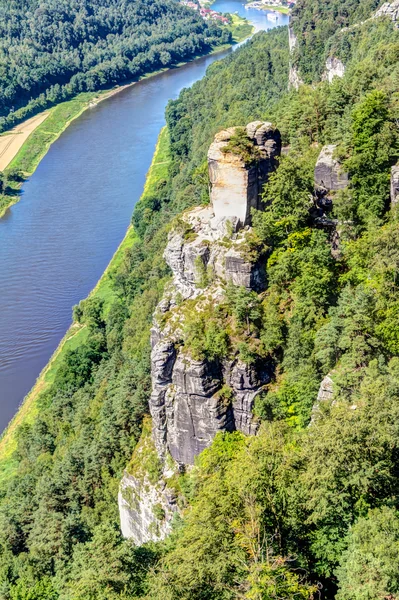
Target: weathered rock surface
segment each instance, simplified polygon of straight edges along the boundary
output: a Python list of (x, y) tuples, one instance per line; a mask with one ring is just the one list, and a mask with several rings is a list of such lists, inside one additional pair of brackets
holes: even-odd
[[(249, 241), (251, 230), (248, 224), (250, 207), (258, 207), (260, 188), (275, 167), (275, 160), (281, 150), (280, 133), (269, 123), (258, 121), (246, 126), (246, 134), (257, 149), (258, 158), (249, 167), (241, 157), (229, 152), (221, 152), (236, 129), (232, 128), (218, 133), (208, 155), (212, 187), (211, 198), (213, 205), (194, 209), (184, 213), (170, 233), (164, 256), (172, 271), (173, 278), (154, 314), (151, 336), (151, 364), (152, 388), (149, 406), (152, 418), (146, 434), (142, 436), (120, 485), (119, 506), (122, 533), (139, 545), (149, 541), (163, 539), (170, 531), (173, 517), (178, 508), (173, 492), (168, 485), (169, 478), (183, 467), (193, 464), (196, 456), (209, 446), (218, 432), (239, 430), (246, 434), (256, 434), (258, 424), (253, 415), (253, 407), (256, 397), (270, 380), (273, 367), (265, 361), (261, 364), (245, 364), (233, 349), (228, 356), (212, 360), (208, 358), (197, 360), (189, 352), (185, 326), (193, 313), (226, 300), (226, 283), (259, 291), (265, 289), (265, 256), (255, 256)], [(155, 473), (156, 483), (149, 476), (154, 461), (162, 473)]]
[(340, 163), (332, 156), (337, 146), (333, 145), (328, 145), (323, 147), (316, 164), (315, 171), (315, 184), (329, 191), (335, 191), (343, 189), (347, 186), (349, 181), (348, 174), (343, 171)]
[(288, 28), (289, 40), (289, 49), (291, 54), (295, 49), (297, 45), (298, 42), (296, 34), (295, 34), (292, 26), (290, 24)]
[(303, 83), (302, 79), (300, 78), (297, 66), (293, 61), (293, 56), (298, 43), (298, 40), (291, 25), (288, 27), (289, 39), (289, 46), (291, 58), (290, 62), (289, 71), (289, 82), (288, 87), (298, 90)]
[(320, 385), (316, 401), (314, 405), (313, 405), (310, 424), (313, 424), (321, 414), (320, 407), (321, 403), (330, 401), (333, 399), (334, 389), (334, 383), (330, 375), (328, 373), (323, 379)]
[(273, 127), (271, 123), (256, 121), (246, 126), (246, 133), (256, 149), (259, 155), (248, 165), (242, 156), (225, 149), (237, 128), (230, 128), (216, 134), (215, 138), (208, 151), (208, 158), (209, 174), (211, 185), (211, 202), (216, 218), (231, 217), (237, 217), (241, 224), (250, 224), (251, 208), (260, 208), (260, 192), (269, 175), (275, 169), (276, 157), (281, 153), (281, 137), (279, 131)]
[(336, 77), (342, 78), (345, 73), (345, 66), (339, 58), (333, 56), (326, 59), (325, 70), (322, 76), (322, 80), (329, 81), (327, 82), (332, 83), (333, 79)]
[(391, 168), (391, 203), (392, 205), (396, 205), (399, 201), (399, 165), (396, 165)]
[[(153, 387), (157, 392), (156, 399), (153, 391), (150, 406), (154, 425), (153, 432), (157, 449), (163, 457), (169, 452), (177, 464), (193, 465), (195, 457), (211, 443), (215, 435), (220, 431), (230, 431), (239, 430), (246, 434), (256, 434), (257, 424), (254, 420), (252, 411), (255, 398), (270, 379), (270, 374), (266, 369), (262, 372), (253, 366), (249, 366), (237, 359), (223, 363), (193, 360), (190, 356), (180, 352), (174, 362), (174, 366), (166, 390), (159, 394), (159, 388), (155, 382)], [(159, 353), (159, 346), (155, 345), (152, 354), (152, 360), (158, 364), (162, 358), (166, 366), (173, 360), (173, 354), (169, 357)], [(227, 384), (230, 394), (227, 399), (224, 394)]]
[(374, 18), (383, 17), (389, 17), (392, 21), (397, 22), (399, 21), (399, 0), (395, 0), (392, 2), (386, 2), (378, 9), (374, 15)]
[(300, 78), (297, 66), (291, 64), (289, 70), (289, 88), (293, 88), (297, 91), (302, 84), (303, 86), (303, 80)]
[(153, 485), (148, 479), (141, 480), (125, 472), (121, 482), (118, 497), (121, 531), (124, 537), (132, 540), (137, 545), (141, 545), (150, 541), (156, 542), (166, 537), (170, 533), (173, 516), (177, 510), (176, 497), (172, 490), (168, 488), (162, 480)]
[[(150, 408), (153, 421), (153, 436), (159, 456), (164, 457), (169, 453), (178, 464), (193, 464), (195, 456), (208, 446), (218, 431), (231, 431), (238, 429), (247, 434), (256, 432), (256, 424), (253, 419), (252, 410), (255, 399), (270, 378), (270, 372), (243, 363), (235, 358), (223, 362), (195, 361), (180, 349), (182, 319), (176, 299), (178, 293), (182, 299), (211, 299), (216, 303), (224, 296), (223, 283), (228, 282), (251, 289), (263, 289), (265, 284), (264, 258), (253, 261), (246, 256), (246, 236), (251, 232), (248, 227), (239, 229), (239, 222), (236, 217), (216, 218), (210, 207), (195, 208), (183, 216), (183, 222), (190, 226), (189, 231), (184, 225), (170, 233), (169, 242), (165, 251), (165, 257), (173, 273), (173, 283), (168, 299), (164, 298), (159, 306), (152, 330), (152, 389)], [(198, 269), (200, 261), (202, 273), (211, 273), (211, 282), (204, 288), (201, 284)], [(231, 397), (227, 400), (222, 393), (227, 384)]]
[(246, 236), (249, 232), (249, 228), (239, 229), (240, 221), (236, 216), (226, 217), (216, 217), (213, 212), (212, 207), (199, 207), (183, 215), (182, 220), (186, 225), (172, 231), (169, 237), (164, 256), (173, 273), (173, 286), (181, 295), (183, 299), (195, 298), (204, 292), (204, 279), (210, 278), (222, 281), (230, 281), (237, 285), (241, 285), (249, 289), (262, 290), (265, 285), (265, 274), (264, 263), (261, 259), (256, 261), (250, 260), (246, 255)]

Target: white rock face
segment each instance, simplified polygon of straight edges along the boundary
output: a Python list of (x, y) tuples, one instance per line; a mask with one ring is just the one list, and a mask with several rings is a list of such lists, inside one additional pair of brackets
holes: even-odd
[(298, 41), (293, 29), (292, 26), (289, 26), (288, 30), (289, 36), (289, 48), (291, 54), (297, 46), (297, 41)]
[(296, 66), (295, 65), (291, 65), (289, 71), (289, 88), (293, 88), (297, 90), (298, 90), (301, 85), (303, 85), (303, 81), (300, 77)]
[(131, 539), (137, 545), (141, 545), (150, 541), (156, 542), (165, 538), (171, 532), (171, 524), (174, 514), (177, 510), (176, 499), (161, 480), (154, 486), (146, 477), (143, 481), (125, 472), (120, 484), (120, 489), (118, 495), (118, 501), (121, 531), (124, 538)]
[(310, 426), (321, 416), (320, 405), (321, 403), (330, 401), (333, 399), (334, 391), (334, 383), (330, 375), (326, 375), (322, 381), (320, 386), (315, 404), (313, 405)]
[(329, 81), (327, 82), (332, 83), (333, 79), (336, 77), (342, 78), (345, 73), (345, 66), (339, 58), (335, 57), (329, 57), (326, 62), (325, 69), (324, 74), (323, 72), (322, 80)]
[[(298, 90), (303, 83), (302, 79), (300, 78), (297, 66), (290, 60), (289, 77), (289, 82), (288, 87)], [(297, 37), (294, 32), (293, 28), (290, 25), (288, 29), (289, 39), (289, 45), (290, 55), (292, 56), (296, 47), (297, 47), (298, 41)]]
[(391, 203), (392, 205), (396, 205), (399, 201), (399, 165), (396, 165), (392, 167), (391, 172)]
[(383, 17), (388, 17), (395, 22), (399, 21), (399, 0), (395, 0), (392, 2), (387, 2), (382, 5), (377, 11), (374, 15), (374, 18)]

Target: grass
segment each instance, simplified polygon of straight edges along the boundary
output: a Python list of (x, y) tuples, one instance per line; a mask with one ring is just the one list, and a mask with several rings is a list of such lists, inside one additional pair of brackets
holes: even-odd
[[(70, 100), (59, 104), (49, 110), (50, 114), (32, 133), (5, 170), (5, 174), (10, 171), (19, 170), (25, 178), (33, 174), (38, 165), (47, 152), (53, 142), (57, 139), (73, 120), (80, 116), (92, 103), (106, 98), (134, 82), (132, 82), (118, 87), (103, 91), (82, 93)], [(233, 22), (229, 27), (232, 33), (232, 43), (238, 43), (249, 37), (253, 32), (254, 28), (247, 20), (237, 15), (232, 15)], [(20, 200), (20, 190), (23, 182), (17, 182), (9, 181), (7, 193), (0, 196), (0, 219), (8, 209)], [(230, 47), (231, 43), (213, 47), (211, 54), (219, 52)], [(164, 69), (143, 75), (140, 79), (145, 79), (169, 69)], [(183, 62), (173, 67), (178, 67), (187, 63)], [(190, 59), (200, 58), (200, 54)]]
[[(14, 456), (17, 445), (18, 429), (21, 425), (31, 424), (35, 419), (40, 409), (40, 396), (54, 380), (58, 368), (62, 362), (67, 351), (75, 349), (86, 340), (88, 333), (86, 326), (77, 324), (73, 324), (69, 329), (45, 368), (40, 375), (33, 388), (26, 398), (12, 421), (4, 432), (0, 440), (0, 486), (8, 481), (15, 471), (18, 464)], [(103, 298), (105, 313), (110, 307), (115, 297), (112, 285), (112, 276), (117, 270), (124, 257), (126, 249), (133, 247), (137, 238), (132, 226), (129, 226), (125, 236), (115, 253), (103, 275), (89, 296)], [(151, 193), (160, 179), (164, 179), (170, 165), (169, 150), (169, 135), (165, 126), (160, 134), (150, 168), (148, 172), (143, 194)]]
[(244, 18), (234, 14), (230, 16), (232, 16), (232, 23), (230, 26), (234, 43), (238, 43), (249, 37), (253, 33), (254, 27)]
[(288, 7), (271, 5), (264, 4), (266, 5), (262, 5), (262, 9), (267, 10), (271, 10), (279, 12), (283, 14), (288, 14), (290, 13), (290, 9)]
[(25, 143), (6, 169), (16, 169), (21, 171), (27, 176), (32, 174), (52, 143), (57, 139), (70, 123), (84, 111), (98, 94), (92, 93), (82, 93), (71, 100), (60, 103), (50, 110), (49, 116), (34, 130)]
[[(100, 93), (82, 93), (71, 100), (63, 102), (50, 109), (49, 115), (31, 134), (5, 170), (5, 174), (12, 170), (17, 170), (21, 172), (25, 178), (30, 176), (35, 170), (41, 160), (47, 152), (52, 143), (56, 140), (72, 121), (82, 114), (82, 113), (96, 97), (101, 97)], [(8, 208), (19, 200), (20, 196), (20, 190), (22, 183), (18, 182), (9, 182), (8, 185), (7, 195), (0, 196), (0, 219)]]

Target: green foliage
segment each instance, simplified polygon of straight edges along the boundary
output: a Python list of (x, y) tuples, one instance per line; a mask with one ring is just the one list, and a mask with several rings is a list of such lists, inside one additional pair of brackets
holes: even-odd
[(50, 2), (43, 7), (35, 0), (28, 0), (17, 7), (8, 1), (3, 1), (0, 15), (1, 63), (2, 77), (0, 89), (0, 129), (5, 129), (49, 106), (65, 100), (81, 92), (89, 92), (114, 85), (172, 65), (210, 50), (213, 45), (226, 42), (224, 30), (211, 23), (207, 23), (195, 12), (171, 0), (159, 1), (138, 0), (126, 3), (119, 0), (113, 0), (105, 5), (98, 0), (90, 0), (84, 8), (79, 4), (64, 1), (60, 3)]
[(390, 168), (398, 159), (399, 141), (398, 134), (393, 120), (389, 113), (388, 97), (380, 90), (369, 93), (355, 108), (352, 115), (352, 133), (350, 143), (352, 147), (352, 151), (346, 164), (351, 180), (351, 191), (356, 208), (358, 219), (365, 221), (371, 217), (381, 217), (387, 206), (389, 199), (389, 182)]
[[(293, 26), (299, 35), (298, 60), (302, 75), (311, 83), (320, 76), (327, 53), (335, 49), (347, 61), (345, 77), (287, 92), (288, 70), (287, 32), (284, 28), (256, 36), (238, 51), (209, 68), (205, 77), (167, 106), (169, 137), (162, 138), (160, 146), (168, 166), (154, 175), (132, 217), (137, 237), (123, 252), (117, 267), (110, 276), (114, 303), (86, 300), (75, 309), (75, 318), (89, 334), (60, 358), (52, 384), (40, 395), (38, 417), (18, 430), (16, 455), (18, 470), (0, 496), (0, 592), (7, 599), (61, 596), (62, 600), (93, 599), (213, 600), (317, 597), (318, 581), (322, 598), (362, 599), (398, 595), (396, 578), (399, 432), (399, 344), (398, 309), (399, 225), (395, 211), (388, 211), (389, 169), (397, 158), (397, 89), (399, 32), (386, 20), (371, 20), (351, 29), (356, 20), (369, 16), (377, 2), (311, 0), (294, 13)], [(232, 356), (263, 366), (273, 376), (256, 403), (256, 415), (261, 422), (258, 436), (248, 439), (240, 433), (222, 434), (201, 454), (191, 472), (180, 476), (177, 486), (184, 494), (184, 514), (170, 539), (156, 548), (135, 549), (119, 535), (116, 496), (121, 473), (126, 466), (156, 482), (162, 471), (145, 416), (151, 386), (149, 334), (152, 315), (170, 275), (162, 257), (171, 223), (180, 224), (186, 240), (195, 234), (178, 216), (187, 208), (207, 201), (206, 152), (216, 130), (267, 118), (274, 120), (290, 149), (264, 189), (265, 211), (255, 213), (248, 255), (266, 257), (267, 289), (261, 294), (228, 285), (223, 303), (201, 300), (179, 302), (184, 318), (181, 344), (193, 358), (219, 361)], [(339, 220), (340, 250), (332, 252), (330, 230), (318, 226), (313, 180), (314, 162), (323, 143), (339, 143), (339, 154), (352, 175), (349, 189), (333, 197), (333, 215)], [(333, 380), (334, 403), (322, 401), (309, 424), (320, 381), (328, 372)], [(234, 400), (228, 385), (219, 392), (226, 406)], [(245, 153), (246, 144), (241, 131), (234, 144)], [(191, 51), (195, 52), (205, 26), (201, 23)], [(210, 284), (209, 273), (202, 270), (203, 284)], [(337, 23), (350, 29), (336, 33)]]
[(229, 337), (226, 328), (226, 314), (224, 308), (211, 302), (205, 305), (197, 306), (195, 302), (193, 307), (186, 311), (184, 324), (183, 337), (184, 346), (195, 360), (202, 360), (206, 358), (212, 361), (226, 357), (229, 351)]
[(57, 592), (54, 589), (51, 580), (48, 578), (43, 578), (33, 585), (31, 585), (23, 580), (20, 580), (17, 585), (12, 587), (10, 591), (10, 600), (58, 600), (59, 596)]
[(301, 76), (305, 79), (306, 83), (311, 83), (315, 80), (319, 80), (324, 67), (329, 39), (337, 30), (361, 22), (371, 15), (372, 11), (376, 9), (380, 3), (379, 0), (332, 0), (328, 2), (321, 0), (299, 0), (292, 14), (292, 26), (298, 38), (297, 53), (297, 60), (299, 64)]
[(369, 511), (367, 517), (361, 517), (356, 524), (352, 527), (348, 536), (348, 548), (343, 554), (337, 574), (339, 581), (339, 591), (337, 595), (338, 600), (373, 600), (389, 598), (397, 598), (399, 593), (399, 566), (398, 562), (399, 550), (399, 519), (396, 511), (391, 508), (384, 507)]
[(226, 145), (222, 148), (222, 152), (226, 153), (230, 152), (241, 157), (246, 165), (250, 165), (256, 161), (259, 158), (260, 154), (259, 148), (253, 144), (247, 135), (244, 127), (238, 127)]
[(283, 469), (285, 451), (283, 431), (274, 428), (258, 438), (244, 440), (241, 434), (219, 434), (210, 448), (201, 455), (194, 473), (195, 491), (191, 509), (187, 512), (184, 525), (175, 535), (173, 547), (159, 563), (154, 577), (150, 579), (149, 599), (231, 599), (239, 597), (257, 600), (279, 598), (312, 598), (315, 587), (306, 583), (304, 570), (290, 570), (294, 563), (293, 557), (283, 557), (280, 553), (280, 524), (278, 520), (279, 508), (284, 504), (285, 490)]

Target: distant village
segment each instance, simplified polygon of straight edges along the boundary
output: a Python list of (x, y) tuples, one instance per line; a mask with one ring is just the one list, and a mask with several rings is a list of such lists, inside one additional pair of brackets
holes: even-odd
[(218, 12), (213, 10), (209, 8), (202, 7), (199, 3), (194, 2), (190, 0), (181, 0), (181, 4), (191, 8), (199, 12), (200, 16), (205, 20), (213, 20), (218, 21), (224, 24), (229, 24), (229, 19)]
[[(218, 21), (224, 24), (229, 24), (229, 19), (225, 16), (218, 12), (209, 8), (209, 3), (205, 0), (199, 0), (198, 2), (191, 0), (180, 0), (180, 3), (199, 12), (200, 16), (205, 20), (213, 20)], [(280, 9), (290, 9), (295, 6), (297, 0), (256, 0), (245, 5), (245, 8), (253, 8), (260, 9), (273, 8), (277, 11)]]

